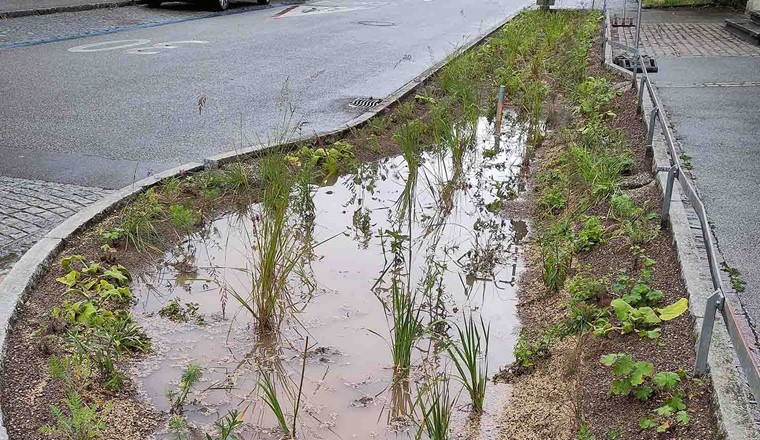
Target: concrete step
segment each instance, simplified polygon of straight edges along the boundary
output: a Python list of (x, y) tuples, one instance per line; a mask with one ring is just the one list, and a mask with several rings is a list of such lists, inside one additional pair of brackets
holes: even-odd
[(726, 19), (725, 22), (726, 29), (736, 35), (740, 38), (748, 42), (756, 45), (760, 45), (760, 24), (759, 24), (747, 19)]
[(760, 24), (760, 10), (754, 10), (749, 12), (750, 19), (755, 23)]

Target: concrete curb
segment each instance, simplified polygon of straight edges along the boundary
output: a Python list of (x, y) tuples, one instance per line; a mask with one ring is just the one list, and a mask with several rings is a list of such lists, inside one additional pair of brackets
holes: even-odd
[[(709, 369), (712, 382), (715, 413), (718, 420), (718, 428), (727, 440), (760, 440), (760, 436), (749, 408), (750, 401), (745, 390), (745, 382), (737, 368), (738, 362), (735, 351), (720, 313), (716, 317), (708, 360)], [(694, 331), (697, 340), (703, 323), (703, 316), (708, 296), (712, 294), (713, 288), (709, 269), (702, 260), (690, 222), (680, 185), (675, 184), (673, 189), (669, 216), (674, 247), (678, 256), (683, 281), (689, 296), (690, 313), (694, 318)], [(655, 130), (652, 145), (654, 155), (653, 162), (653, 171), (657, 175), (656, 183), (664, 198), (668, 172), (661, 170), (670, 168), (672, 163), (664, 135), (661, 130)], [(641, 110), (645, 124), (648, 130), (650, 122), (648, 116), (655, 105), (645, 92)], [(620, 72), (620, 68), (612, 63), (611, 50), (605, 55), (605, 65), (613, 71)], [(626, 75), (633, 77), (631, 72), (623, 70)], [(642, 86), (638, 80), (636, 84), (637, 89)]]
[(45, 15), (64, 12), (72, 12), (96, 9), (112, 8), (136, 5), (147, 3), (147, 0), (121, 0), (123, 1), (111, 2), (106, 2), (77, 5), (62, 6), (58, 7), (42, 8), (0, 12), (0, 19), (15, 18), (33, 15)]
[[(300, 142), (320, 140), (341, 135), (364, 124), (371, 118), (384, 111), (415, 90), (454, 58), (487, 38), (530, 6), (520, 9), (507, 17), (481, 35), (471, 39), (463, 46), (404, 85), (393, 93), (372, 110), (364, 113), (336, 129), (298, 137), (279, 145), (257, 145), (249, 148), (219, 154), (206, 158), (203, 163), (192, 162), (163, 172), (139, 181), (105, 197), (67, 220), (51, 231), (28, 251), (21, 258), (0, 284), (0, 362), (0, 381), (2, 381), (2, 366), (5, 360), (8, 333), (13, 325), (17, 310), (22, 305), (71, 237), (127, 203), (142, 192), (166, 179), (205, 169), (213, 169), (223, 164), (293, 148)], [(8, 440), (8, 435), (0, 411), (0, 440)]]

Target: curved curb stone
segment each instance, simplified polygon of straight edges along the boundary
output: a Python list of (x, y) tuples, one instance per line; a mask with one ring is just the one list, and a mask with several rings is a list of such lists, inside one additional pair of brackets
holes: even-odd
[[(717, 313), (708, 359), (709, 372), (712, 380), (714, 412), (718, 421), (718, 428), (727, 440), (760, 440), (760, 434), (750, 411), (751, 402), (748, 397), (748, 389), (737, 368), (738, 362), (736, 354), (721, 315)], [(673, 185), (669, 217), (674, 247), (677, 253), (683, 281), (689, 296), (689, 305), (690, 313), (694, 318), (694, 333), (697, 341), (701, 330), (707, 298), (713, 291), (712, 283), (708, 268), (702, 261), (683, 201), (683, 194), (679, 185)], [(652, 143), (653, 156), (653, 169), (657, 177), (655, 181), (664, 198), (668, 172), (659, 170), (668, 170), (671, 165), (667, 144), (661, 129), (655, 131)], [(605, 66), (617, 72), (621, 72), (632, 78), (632, 72), (612, 64), (612, 48), (608, 44), (605, 53)], [(654, 105), (646, 92), (642, 103), (642, 115), (649, 115)], [(643, 117), (644, 124), (649, 130), (650, 121), (648, 117)], [(637, 90), (642, 86), (638, 80), (636, 86)]]
[[(165, 179), (204, 169), (212, 169), (229, 162), (268, 154), (274, 150), (293, 148), (300, 142), (338, 136), (360, 126), (376, 115), (384, 111), (423, 84), (453, 58), (487, 38), (531, 5), (519, 9), (480, 35), (469, 40), (465, 45), (435, 64), (394, 92), (371, 111), (365, 112), (337, 129), (296, 137), (281, 145), (272, 146), (261, 145), (219, 154), (206, 158), (203, 163), (192, 162), (163, 172), (139, 181), (107, 196), (71, 217), (50, 232), (38, 242), (16, 263), (0, 285), (0, 363), (0, 381), (2, 381), (7, 344), (7, 335), (14, 321), (18, 307), (23, 303), (58, 255), (71, 236), (96, 222), (125, 204), (141, 193)], [(0, 413), (0, 440), (8, 440), (8, 435)]]

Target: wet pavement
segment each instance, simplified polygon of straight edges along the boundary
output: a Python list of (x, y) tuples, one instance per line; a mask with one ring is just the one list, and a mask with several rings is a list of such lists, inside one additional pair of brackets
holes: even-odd
[[(253, 7), (242, 12), (147, 26), (142, 14), (155, 14), (142, 6), (113, 9), (110, 14), (138, 14), (136, 25), (130, 26), (127, 19), (110, 24), (103, 11), (84, 11), (96, 17), (78, 33), (43, 17), (28, 17), (3, 21), (0, 29), (8, 28), (5, 42), (51, 39), (55, 34), (72, 39), (0, 50), (0, 90), (3, 94), (0, 175), (20, 178), (116, 189), (151, 171), (157, 172), (218, 153), (278, 138), (298, 127), (303, 134), (337, 128), (363, 111), (346, 105), (356, 97), (385, 97), (461, 46), (531, 2), (519, 0), (462, 3), (451, 0), (393, 2), (389, 1), (325, 0), (293, 5), (279, 3), (267, 8)], [(189, 18), (208, 13), (183, 6), (167, 5), (172, 15)], [(15, 26), (13, 20), (40, 19), (39, 36), (24, 33), (35, 26)], [(71, 26), (81, 26), (76, 18), (65, 20)], [(89, 32), (108, 32), (90, 37)]]
[[(652, 75), (685, 159), (692, 168), (691, 172), (712, 224), (719, 248), (728, 265), (739, 270), (747, 286), (739, 296), (754, 327), (760, 323), (760, 272), (756, 269), (760, 257), (760, 250), (755, 243), (760, 234), (760, 224), (757, 220), (760, 203), (760, 155), (760, 48), (747, 43), (725, 30), (723, 20), (736, 14), (718, 11), (680, 10), (646, 11), (641, 32), (648, 34), (644, 50), (657, 55), (659, 72)], [(729, 289), (728, 276), (724, 272), (723, 277)], [(654, 33), (659, 28), (668, 32)]]

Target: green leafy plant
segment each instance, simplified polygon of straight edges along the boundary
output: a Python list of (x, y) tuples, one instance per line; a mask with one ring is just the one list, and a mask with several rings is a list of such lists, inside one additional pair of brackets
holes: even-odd
[(200, 326), (206, 323), (203, 318), (198, 312), (200, 304), (189, 302), (183, 305), (177, 297), (176, 297), (169, 300), (158, 312), (159, 316), (166, 318), (173, 322), (187, 322), (191, 320)]
[(687, 425), (690, 420), (686, 406), (681, 395), (676, 389), (686, 375), (681, 369), (679, 372), (659, 372), (650, 380), (658, 392), (664, 394), (663, 404), (652, 411), (653, 415), (640, 418), (639, 423), (640, 428), (645, 429), (654, 429), (658, 432), (662, 433), (667, 431), (676, 425)]
[(105, 419), (108, 412), (108, 408), (100, 408), (88, 405), (83, 401), (81, 396), (76, 391), (69, 391), (66, 396), (62, 401), (64, 407), (56, 406), (51, 406), (51, 413), (54, 419), (54, 424), (43, 425), (40, 429), (40, 433), (57, 438), (63, 438), (69, 440), (91, 440), (101, 438), (102, 433), (105, 428)]
[(175, 440), (188, 440), (190, 435), (189, 430), (188, 422), (186, 417), (176, 414), (169, 416), (168, 424), (168, 428), (169, 432), (173, 435)]
[(538, 175), (536, 179), (540, 190), (539, 198), (537, 202), (539, 207), (551, 214), (559, 213), (566, 206), (569, 181), (566, 174), (560, 169), (552, 168)]
[(513, 353), (515, 357), (515, 362), (512, 369), (515, 374), (524, 374), (529, 372), (542, 360), (549, 358), (551, 347), (557, 339), (567, 334), (563, 325), (558, 325), (548, 329), (541, 335), (533, 339), (529, 339), (523, 334), (518, 336)]
[(601, 222), (601, 218), (598, 216), (588, 216), (585, 220), (577, 235), (575, 242), (576, 249), (580, 251), (588, 251), (598, 244), (603, 244), (605, 241), (605, 230)]
[(643, 361), (635, 361), (630, 354), (623, 353), (607, 354), (601, 358), (601, 364), (612, 368), (614, 377), (610, 390), (610, 395), (623, 396), (627, 396), (632, 393), (638, 400), (647, 400), (652, 395), (653, 389), (647, 382), (648, 378), (652, 377), (654, 370), (652, 363)]
[(330, 176), (339, 172), (348, 170), (354, 163), (354, 146), (344, 141), (337, 141), (330, 148), (314, 147), (303, 147), (295, 154), (286, 156), (286, 160), (291, 166), (301, 167), (305, 165), (310, 167), (310, 169), (321, 171), (324, 176)]
[(490, 325), (486, 326), (481, 317), (479, 326), (471, 316), (463, 315), (463, 327), (455, 324), (459, 338), (458, 342), (451, 344), (448, 350), (461, 380), (471, 399), (473, 411), (478, 413), (482, 412), (488, 378), (488, 351), (490, 335)]
[(169, 205), (168, 217), (170, 222), (175, 228), (183, 230), (189, 230), (200, 222), (200, 217), (192, 208), (179, 205)]
[(166, 391), (166, 396), (169, 401), (171, 408), (171, 413), (181, 415), (189, 393), (202, 377), (201, 367), (196, 364), (189, 364), (185, 369), (180, 379), (179, 385), (175, 388), (171, 388)]
[(216, 421), (215, 425), (218, 431), (218, 436), (213, 437), (209, 434), (206, 434), (206, 440), (237, 440), (239, 439), (234, 432), (237, 428), (243, 424), (243, 418), (245, 411), (241, 412), (235, 409), (228, 412), (222, 419)]
[(104, 422), (109, 412), (109, 406), (100, 407), (89, 405), (82, 399), (81, 394), (91, 384), (92, 374), (91, 364), (88, 359), (76, 356), (68, 356), (61, 358), (54, 356), (48, 360), (48, 374), (52, 378), (63, 383), (65, 391), (65, 397), (61, 400), (62, 406), (55, 405), (50, 408), (55, 423), (42, 426), (39, 431), (43, 435), (70, 440), (92, 440), (100, 437), (105, 426)]
[(577, 87), (577, 97), (578, 105), (575, 111), (589, 115), (595, 115), (600, 113), (603, 107), (607, 105), (614, 95), (614, 92), (607, 78), (601, 77), (599, 78), (589, 77)]
[(650, 282), (656, 262), (652, 259), (643, 255), (640, 259), (642, 265), (642, 269), (636, 279), (633, 279), (624, 272), (618, 274), (612, 286), (612, 291), (620, 295), (624, 301), (633, 306), (653, 306), (658, 304), (661, 300), (663, 296), (663, 292), (650, 286)]
[(598, 319), (595, 325), (595, 333), (599, 335), (605, 335), (614, 330), (618, 330), (623, 334), (635, 332), (640, 336), (655, 339), (660, 336), (660, 328), (658, 327), (661, 322), (671, 320), (685, 313), (688, 308), (688, 299), (682, 298), (663, 308), (654, 308), (646, 306), (638, 307), (634, 307), (629, 304), (623, 299), (616, 299), (611, 302), (611, 306), (614, 311), (615, 316), (620, 322), (620, 326), (614, 326), (607, 320), (603, 318)]

